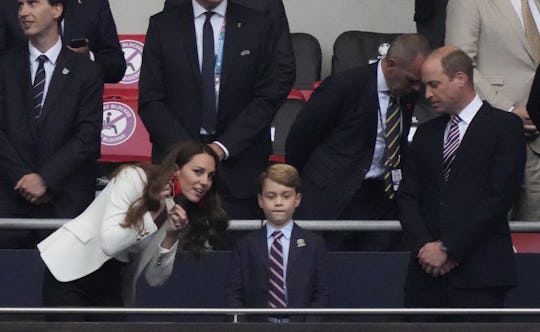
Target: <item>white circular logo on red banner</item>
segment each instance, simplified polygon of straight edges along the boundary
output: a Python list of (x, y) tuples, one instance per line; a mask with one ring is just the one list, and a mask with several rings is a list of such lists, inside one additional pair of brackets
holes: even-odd
[(142, 56), (144, 44), (138, 41), (132, 40), (121, 40), (120, 42), (124, 55), (126, 62), (126, 70), (123, 79), (118, 83), (123, 84), (130, 84), (138, 82), (139, 78), (140, 71), (142, 63)]
[(118, 145), (124, 143), (132, 136), (135, 131), (137, 123), (135, 112), (126, 104), (118, 102), (105, 102), (103, 105), (103, 127), (101, 133), (101, 140), (102, 144), (110, 146)]

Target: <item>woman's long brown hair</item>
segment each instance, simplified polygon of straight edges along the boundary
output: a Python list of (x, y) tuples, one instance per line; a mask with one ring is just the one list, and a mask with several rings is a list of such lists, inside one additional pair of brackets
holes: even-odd
[(197, 142), (185, 142), (173, 146), (165, 157), (161, 164), (155, 165), (141, 164), (135, 165), (145, 170), (147, 181), (142, 196), (132, 204), (128, 210), (123, 227), (131, 227), (139, 232), (143, 231), (143, 215), (148, 211), (155, 212), (159, 210), (162, 190), (169, 181), (175, 170), (181, 168), (192, 159), (195, 155), (203, 153), (212, 156), (215, 162), (216, 170), (213, 180), (213, 184), (204, 197), (204, 204), (194, 204), (188, 201), (183, 207), (186, 211), (189, 221), (189, 226), (182, 236), (182, 248), (192, 251), (197, 258), (205, 248), (207, 242), (214, 243), (220, 240), (227, 227), (227, 216), (221, 205), (221, 201), (217, 191), (221, 173), (218, 155), (207, 145)]

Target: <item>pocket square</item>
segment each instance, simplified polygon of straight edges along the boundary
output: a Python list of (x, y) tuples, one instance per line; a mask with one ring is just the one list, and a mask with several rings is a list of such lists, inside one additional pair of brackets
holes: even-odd
[(250, 55), (250, 50), (244, 50), (240, 52), (241, 57), (242, 56), (245, 56)]

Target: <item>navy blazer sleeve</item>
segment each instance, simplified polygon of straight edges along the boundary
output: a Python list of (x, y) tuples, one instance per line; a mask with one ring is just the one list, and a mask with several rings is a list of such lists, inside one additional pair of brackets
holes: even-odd
[(299, 114), (293, 124), (286, 139), (286, 158), (287, 162), (296, 167), (299, 172), (303, 169), (311, 154), (314, 150), (336, 126), (336, 123), (343, 120), (344, 113), (350, 108), (345, 106), (348, 102), (345, 79), (342, 75), (333, 75), (324, 80), (320, 86), (316, 89), (309, 100)]
[(108, 1), (101, 1), (100, 3), (99, 14), (96, 29), (98, 29), (96, 40), (90, 40), (90, 50), (94, 53), (96, 62), (100, 64), (103, 70), (104, 80), (105, 83), (114, 83), (118, 82), (123, 78), (126, 68), (126, 63), (123, 52), (120, 46), (116, 26), (111, 11), (110, 6)]
[[(190, 136), (189, 132), (183, 125), (174, 115), (177, 110), (168, 110), (166, 103), (167, 93), (186, 93), (181, 91), (168, 91), (166, 84), (167, 75), (164, 72), (165, 63), (161, 38), (166, 35), (167, 29), (168, 28), (159, 23), (159, 14), (150, 18), (143, 55), (141, 71), (139, 83), (139, 113), (151, 138), (153, 145), (158, 145), (164, 147), (168, 147), (177, 142), (189, 140)], [(191, 91), (188, 87), (186, 91)]]
[(421, 186), (422, 176), (419, 172), (416, 153), (417, 147), (417, 142), (424, 139), (425, 132), (424, 127), (420, 126), (416, 132), (415, 137), (409, 150), (402, 169), (402, 179), (396, 197), (399, 213), (399, 217), (404, 238), (413, 254), (417, 253), (422, 247), (425, 244), (436, 240), (429, 231), (425, 223), (421, 213)]

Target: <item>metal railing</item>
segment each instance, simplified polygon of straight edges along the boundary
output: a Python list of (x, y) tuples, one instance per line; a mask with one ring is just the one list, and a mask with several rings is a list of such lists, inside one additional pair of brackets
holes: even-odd
[[(304, 228), (314, 231), (393, 231), (398, 232), (402, 230), (399, 221), (395, 220), (295, 220), (295, 222)], [(0, 218), (0, 229), (55, 229), (72, 219), (33, 219), (11, 218)], [(540, 221), (509, 221), (510, 229), (513, 233), (535, 232), (540, 232)], [(242, 231), (255, 230), (261, 228), (264, 223), (260, 220), (231, 220), (228, 229), (232, 231)]]
[(259, 308), (146, 308), (127, 308), (111, 307), (107, 308), (89, 307), (6, 307), (0, 309), (0, 315), (24, 315), (47, 314), (113, 314), (136, 315), (158, 315), (162, 316), (171, 315), (202, 315), (207, 316), (216, 315), (233, 317), (232, 322), (238, 322), (238, 317), (245, 315), (287, 316), (296, 315), (393, 315), (484, 315), (540, 315), (540, 308), (293, 308), (281, 309)]

